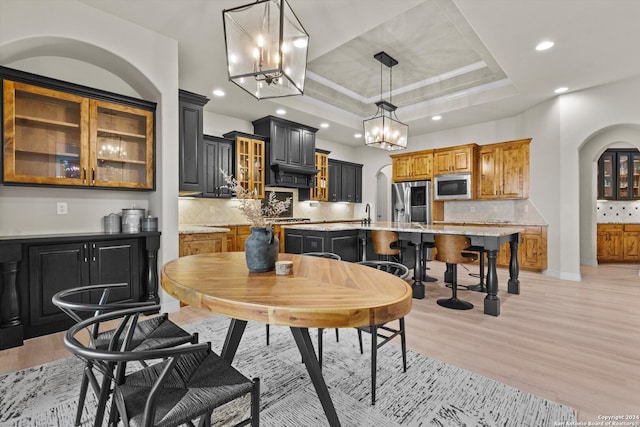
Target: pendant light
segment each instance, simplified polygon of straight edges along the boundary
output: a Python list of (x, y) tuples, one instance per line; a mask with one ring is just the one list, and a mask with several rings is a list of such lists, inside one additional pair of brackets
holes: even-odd
[(223, 18), (226, 54), (229, 79), (256, 98), (261, 99), (281, 97), (303, 94), (309, 37), (286, 0), (258, 0), (256, 2), (223, 11)]
[[(391, 103), (392, 85), (392, 67), (398, 64), (398, 61), (393, 58), (383, 51), (374, 55), (374, 58), (380, 62), (380, 80), (381, 92), (380, 101), (376, 102), (377, 111), (374, 117), (363, 121), (365, 145), (389, 151), (405, 149), (407, 145), (408, 133), (408, 126), (398, 120), (395, 111), (397, 107)], [(389, 68), (389, 102), (382, 99), (382, 84), (383, 64)]]

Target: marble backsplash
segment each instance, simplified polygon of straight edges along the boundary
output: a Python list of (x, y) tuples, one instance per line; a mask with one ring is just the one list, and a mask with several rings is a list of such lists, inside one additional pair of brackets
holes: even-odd
[(596, 203), (596, 215), (597, 223), (640, 223), (640, 201), (635, 200), (631, 201), (607, 201), (603, 200)]
[(455, 201), (445, 202), (445, 211), (444, 213), (445, 221), (449, 222), (512, 223), (523, 225), (548, 225), (531, 200), (522, 200), (478, 201), (477, 200), (463, 201)]
[[(237, 207), (239, 203), (236, 199), (189, 198), (181, 197), (179, 201), (179, 224), (195, 224), (226, 225), (245, 224), (248, 222)], [(293, 218), (308, 218), (313, 221), (336, 220), (351, 220), (354, 216), (354, 204), (346, 203), (311, 202), (298, 200), (298, 191), (284, 188), (269, 188), (269, 190), (280, 191), (293, 191)]]

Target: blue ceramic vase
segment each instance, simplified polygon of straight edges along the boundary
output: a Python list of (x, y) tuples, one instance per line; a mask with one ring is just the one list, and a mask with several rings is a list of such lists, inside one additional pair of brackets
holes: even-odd
[(248, 269), (252, 272), (265, 272), (274, 270), (279, 251), (279, 239), (275, 236), (272, 227), (251, 227), (251, 234), (245, 241), (245, 250), (246, 262)]

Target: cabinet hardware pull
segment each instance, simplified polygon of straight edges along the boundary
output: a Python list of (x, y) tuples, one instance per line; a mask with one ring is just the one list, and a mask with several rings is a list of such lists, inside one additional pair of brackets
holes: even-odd
[(92, 176), (91, 180), (92, 178), (91, 184), (95, 184), (95, 168), (92, 168)]
[(87, 182), (87, 172), (86, 168), (83, 168), (83, 184)]
[(84, 244), (83, 247), (83, 256), (85, 264), (87, 261), (88, 263), (87, 250), (87, 244)]
[(94, 244), (96, 243), (92, 244), (92, 261), (95, 262), (96, 260), (96, 253), (95, 255), (96, 248), (96, 244)]

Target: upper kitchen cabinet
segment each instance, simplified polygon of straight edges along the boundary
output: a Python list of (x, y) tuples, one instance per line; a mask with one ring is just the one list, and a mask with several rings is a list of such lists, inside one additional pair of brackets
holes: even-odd
[(623, 200), (640, 199), (640, 151), (632, 149), (607, 149), (601, 156), (598, 162), (598, 199)]
[(477, 144), (468, 144), (463, 145), (433, 150), (433, 174), (436, 175), (469, 172), (473, 172), (476, 151), (477, 151)]
[(243, 133), (236, 131), (223, 134), (224, 137), (235, 141), (236, 157), (236, 181), (245, 189), (254, 193), (255, 198), (262, 199), (265, 197), (265, 138), (261, 136)]
[(268, 116), (252, 122), (254, 127), (254, 133), (267, 137), (266, 155), (269, 163), (266, 178), (266, 185), (299, 188), (311, 188), (314, 182), (313, 178), (318, 172), (315, 165), (315, 135), (318, 129), (272, 116)]
[(478, 172), (477, 199), (522, 199), (528, 197), (529, 189), (529, 146), (532, 138), (480, 146), (478, 153)]
[(392, 178), (393, 182), (428, 180), (433, 179), (433, 150), (424, 150), (416, 152), (406, 153), (391, 155), (392, 163)]
[(329, 161), (328, 157), (331, 151), (317, 149), (315, 155), (315, 167), (319, 172), (314, 178), (312, 187), (309, 189), (299, 188), (299, 200), (302, 201), (312, 200), (323, 201), (329, 201)]
[(154, 133), (155, 103), (130, 98), (10, 69), (0, 67), (3, 84), (4, 183), (11, 184), (69, 186), (99, 188), (120, 188), (150, 190), (155, 189), (154, 158)]
[(203, 157), (203, 109), (209, 100), (207, 97), (183, 90), (179, 90), (179, 190), (181, 195), (198, 195), (204, 191), (205, 173), (205, 163)]
[(203, 197), (229, 198), (233, 196), (233, 191), (227, 184), (224, 178), (222, 171), (233, 176), (235, 163), (234, 148), (234, 141), (224, 138), (206, 135), (204, 135), (204, 154), (203, 152), (205, 175), (203, 193)]
[(328, 201), (333, 202), (343, 202), (362, 203), (362, 167), (363, 165), (344, 161), (329, 159), (328, 164), (328, 172), (329, 188)]

